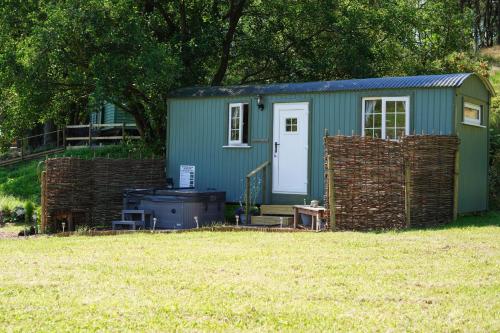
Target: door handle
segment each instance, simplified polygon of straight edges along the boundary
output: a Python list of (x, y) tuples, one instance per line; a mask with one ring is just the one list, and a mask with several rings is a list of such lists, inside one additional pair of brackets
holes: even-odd
[(277, 153), (277, 149), (280, 144), (277, 142), (274, 143), (274, 149), (275, 147), (274, 152), (275, 153)]

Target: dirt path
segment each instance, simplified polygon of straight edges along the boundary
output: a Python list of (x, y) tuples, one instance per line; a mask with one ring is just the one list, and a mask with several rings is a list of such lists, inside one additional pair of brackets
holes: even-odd
[(8, 223), (0, 227), (0, 239), (11, 238), (16, 238), (18, 237), (18, 233), (24, 228), (18, 224)]
[(18, 233), (14, 231), (5, 231), (1, 229), (0, 230), (0, 239), (12, 238), (16, 238), (18, 237)]

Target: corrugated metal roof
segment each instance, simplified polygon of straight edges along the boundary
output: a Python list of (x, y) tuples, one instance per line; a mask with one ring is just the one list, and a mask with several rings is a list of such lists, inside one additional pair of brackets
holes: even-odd
[[(304, 93), (315, 92), (353, 91), (362, 90), (387, 89), (418, 88), (428, 88), (459, 87), (470, 76), (476, 74), (470, 73), (459, 73), (455, 74), (429, 75), (415, 76), (393, 77), (360, 79), (296, 83), (283, 83), (264, 85), (217, 86), (211, 87), (197, 87), (183, 88), (173, 91), (169, 97), (202, 97), (225, 96), (234, 96), (266, 94)], [(478, 76), (487, 87), (494, 96), (494, 91), (489, 81)]]

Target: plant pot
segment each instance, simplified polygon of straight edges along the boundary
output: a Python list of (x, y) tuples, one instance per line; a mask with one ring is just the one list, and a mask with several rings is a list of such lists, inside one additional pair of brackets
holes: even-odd
[(240, 219), (240, 224), (249, 224), (251, 223), (251, 219), (252, 215), (249, 215), (248, 223), (246, 220), (246, 214), (243, 213), (238, 216), (240, 216), (239, 221)]
[(311, 226), (312, 220), (312, 216), (305, 214), (301, 214), (301, 220), (303, 225), (306, 226)]

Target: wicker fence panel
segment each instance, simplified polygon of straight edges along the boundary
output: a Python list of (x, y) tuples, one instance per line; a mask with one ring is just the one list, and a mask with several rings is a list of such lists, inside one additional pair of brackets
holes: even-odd
[(450, 222), (453, 217), (454, 187), (455, 167), (455, 157), (458, 147), (458, 138), (454, 136), (409, 136), (404, 138), (403, 142), (404, 146), (405, 160), (409, 167), (411, 174), (409, 188), (410, 193), (409, 197), (410, 201), (410, 225), (416, 227), (424, 227), (440, 225)]
[[(402, 149), (399, 143), (391, 141), (385, 141), (381, 144), (382, 140), (369, 138), (336, 136), (325, 138), (326, 157), (329, 154), (333, 156), (334, 184), (336, 208), (336, 228), (343, 230), (366, 230), (388, 228), (401, 228), (405, 226), (404, 201), (404, 163), (400, 158)], [(328, 180), (325, 176), (325, 203), (328, 204)]]
[(46, 225), (42, 225), (42, 229), (46, 230), (46, 226), (50, 230), (52, 230), (52, 223), (63, 213), (73, 210), (87, 210), (92, 204), (92, 195), (91, 190), (93, 185), (91, 177), (88, 177), (91, 171), (91, 161), (81, 159), (65, 158), (59, 158), (57, 159), (48, 159), (45, 164), (46, 168), (42, 186), (43, 207), (45, 210), (43, 213)]
[[(398, 142), (366, 137), (331, 136), (325, 138), (325, 204), (328, 209), (328, 156), (332, 156), (335, 205), (335, 228), (342, 230), (368, 230), (431, 226), (443, 224), (451, 221), (453, 217), (455, 155), (458, 148), (458, 138), (454, 136), (409, 136)], [(407, 171), (410, 175), (408, 179), (404, 178)]]
[(118, 219), (123, 205), (122, 191), (127, 188), (141, 188), (162, 187), (166, 186), (165, 165), (164, 160), (148, 160), (108, 159), (100, 158), (92, 160), (87, 160), (75, 158), (55, 158), (46, 160), (46, 169), (42, 180), (42, 196), (44, 223), (43, 230), (57, 230), (61, 228), (56, 223), (58, 218), (76, 211), (80, 212), (86, 212), (89, 220), (86, 224), (93, 226), (109, 226), (112, 220)]
[(94, 223), (98, 225), (108, 225), (111, 221), (119, 218), (123, 207), (123, 190), (129, 188), (141, 188), (166, 187), (166, 177), (164, 171), (164, 160), (117, 160), (100, 158), (94, 160), (93, 180), (95, 184), (93, 194), (95, 202), (92, 208), (92, 214)]

